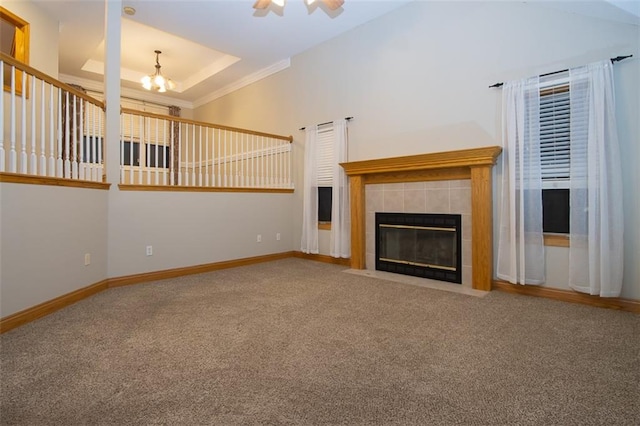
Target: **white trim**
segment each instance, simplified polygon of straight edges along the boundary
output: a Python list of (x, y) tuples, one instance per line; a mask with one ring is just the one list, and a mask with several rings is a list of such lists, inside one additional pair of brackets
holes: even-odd
[[(145, 100), (159, 104), (168, 106), (173, 105), (178, 106), (182, 108), (193, 109), (194, 107), (192, 102), (182, 100), (160, 95), (155, 95), (149, 92), (142, 90), (138, 90), (122, 87), (121, 88), (121, 95), (124, 97), (128, 97), (136, 99)], [(104, 92), (104, 86), (102, 82), (87, 79), (64, 74), (60, 74), (58, 79), (68, 84), (77, 84), (88, 90), (99, 92)]]
[(245, 77), (230, 84), (210, 94), (195, 100), (193, 103), (193, 108), (197, 108), (235, 91), (240, 89), (269, 76), (290, 67), (290, 58), (287, 58), (271, 65)]

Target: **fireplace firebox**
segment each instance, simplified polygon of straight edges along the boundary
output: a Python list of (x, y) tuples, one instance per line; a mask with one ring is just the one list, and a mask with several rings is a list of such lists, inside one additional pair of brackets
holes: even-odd
[(377, 212), (375, 216), (376, 228), (376, 242), (375, 249), (377, 270), (439, 280), (461, 284), (462, 280), (461, 253), (461, 215), (443, 214), (390, 213)]

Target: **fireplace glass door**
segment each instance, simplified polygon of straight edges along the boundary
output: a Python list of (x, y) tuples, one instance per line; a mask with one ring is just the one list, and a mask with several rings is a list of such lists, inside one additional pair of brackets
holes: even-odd
[(437, 279), (461, 284), (461, 248), (460, 215), (447, 215), (384, 213), (376, 213), (376, 269), (421, 277)]

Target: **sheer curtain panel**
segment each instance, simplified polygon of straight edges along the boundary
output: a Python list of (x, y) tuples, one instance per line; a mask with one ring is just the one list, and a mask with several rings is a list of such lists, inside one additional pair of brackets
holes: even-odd
[(305, 130), (305, 151), (304, 174), (303, 199), (303, 223), (301, 245), (301, 252), (309, 254), (318, 254), (318, 198), (317, 167), (318, 159), (317, 126), (307, 126)]
[(332, 208), (332, 217), (330, 251), (332, 257), (341, 258), (350, 258), (350, 215), (349, 204), (350, 202), (348, 178), (340, 163), (348, 161), (348, 145), (347, 120), (341, 119), (339, 120), (334, 120), (334, 143), (333, 147), (335, 163), (333, 165)]
[(623, 276), (623, 227), (621, 162), (616, 128), (613, 71), (613, 64), (609, 61), (603, 61), (570, 70), (571, 118), (570, 128), (571, 136), (570, 201), (570, 247), (569, 284), (574, 290), (604, 297), (616, 297), (620, 295)]
[(545, 282), (545, 264), (542, 219), (542, 186), (540, 156), (540, 132), (539, 77), (505, 83), (503, 89), (503, 143), (501, 207), (497, 264), (497, 277), (515, 284), (540, 284)]

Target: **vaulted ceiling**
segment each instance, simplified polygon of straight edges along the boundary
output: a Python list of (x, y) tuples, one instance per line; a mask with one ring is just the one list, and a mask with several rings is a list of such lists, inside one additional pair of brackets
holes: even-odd
[[(308, 6), (304, 0), (289, 0), (283, 9), (273, 3), (265, 10), (252, 9), (253, 0), (123, 0), (123, 7), (135, 8), (135, 15), (122, 14), (122, 32), (121, 71), (123, 92), (158, 101), (189, 107), (200, 105), (289, 66), (291, 57), (340, 34), (416, 0), (346, 0), (344, 6), (332, 12), (320, 1)], [(104, 1), (32, 0), (60, 23), (59, 70), (61, 80), (82, 85), (90, 89), (100, 90), (102, 83), (104, 40)], [(626, 1), (550, 2), (534, 0), (544, 6), (637, 25), (640, 14), (640, 2)], [(140, 87), (140, 78), (154, 71), (155, 59), (154, 50), (161, 50), (160, 61), (163, 74), (173, 79), (177, 85), (176, 90), (162, 94), (143, 92)]]

